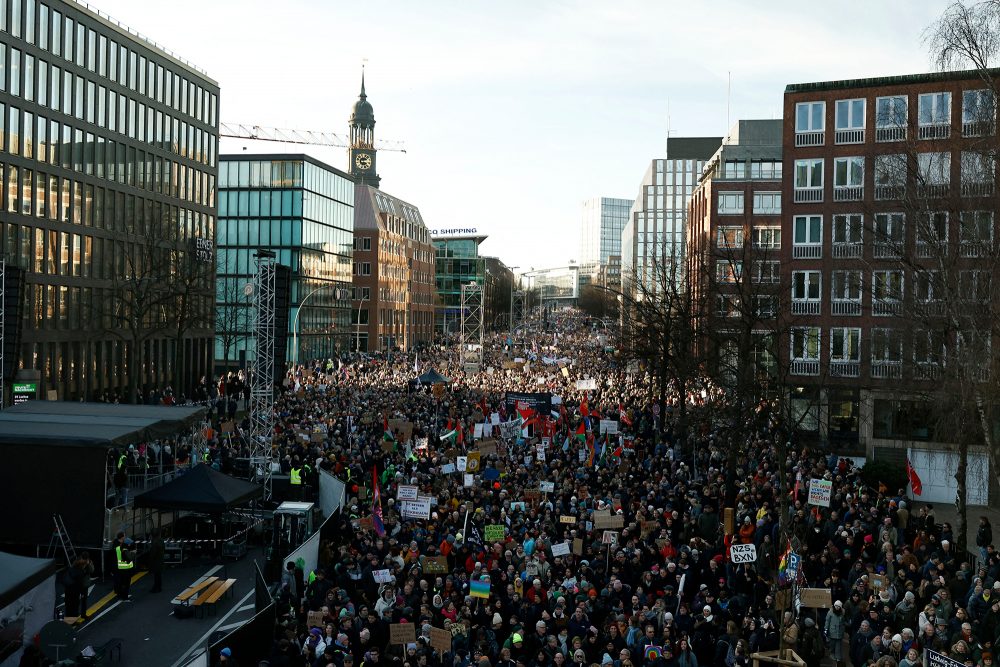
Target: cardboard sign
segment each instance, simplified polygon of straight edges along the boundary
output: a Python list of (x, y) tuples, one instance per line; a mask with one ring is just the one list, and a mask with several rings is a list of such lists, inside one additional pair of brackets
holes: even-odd
[(887, 579), (884, 575), (874, 574), (869, 575), (873, 587), (877, 590), (884, 590), (887, 586)]
[(650, 534), (659, 528), (659, 523), (656, 521), (641, 521), (641, 537), (644, 538), (648, 537)]
[(234, 423), (231, 421), (226, 421), (221, 424), (221, 433), (229, 433), (234, 431)]
[(734, 508), (728, 507), (723, 509), (723, 519), (725, 534), (732, 535), (735, 533), (735, 512)]
[(553, 557), (560, 556), (565, 556), (570, 554), (570, 544), (566, 542), (552, 544), (551, 549), (552, 555)]
[(307, 615), (307, 627), (311, 628), (316, 627), (323, 629), (324, 625), (323, 621), (324, 615), (322, 611), (310, 611)]
[(752, 544), (733, 544), (730, 548), (730, 559), (733, 564), (754, 563), (757, 559), (756, 545)]
[(800, 602), (802, 607), (813, 608), (821, 608), (828, 609), (832, 607), (831, 590), (824, 588), (802, 588), (800, 591)]
[(790, 608), (792, 589), (780, 589), (776, 591), (775, 602), (777, 609), (786, 609)]
[(537, 489), (525, 489), (521, 495), (527, 500), (533, 501), (538, 500), (541, 496), (541, 491)]
[(324, 433), (312, 433), (311, 438), (311, 442), (316, 443), (323, 443), (325, 439)]
[(395, 623), (389, 625), (390, 633), (390, 644), (394, 645), (399, 644), (406, 644), (414, 642), (416, 638), (415, 633), (415, 624), (411, 623)]
[(495, 542), (504, 540), (506, 527), (504, 524), (492, 524), (485, 526), (485, 531), (484, 536), (487, 542)]
[(443, 556), (433, 557), (423, 556), (422, 566), (423, 572), (429, 574), (444, 574), (448, 572), (447, 557)]
[(808, 504), (825, 507), (829, 507), (832, 494), (832, 480), (811, 479), (809, 489)]
[(605, 530), (602, 535), (602, 544), (610, 545), (612, 546), (617, 545), (618, 541), (618, 535), (617, 531)]
[(550, 481), (541, 481), (539, 487), (541, 492), (546, 493), (550, 493), (554, 492), (555, 486), (554, 482)]
[(479, 445), (478, 450), (480, 458), (496, 454), (497, 452), (497, 445), (495, 440), (483, 440)]
[(611, 514), (608, 510), (601, 513), (595, 512), (594, 515), (594, 526), (598, 529), (624, 528), (624, 519), (623, 515)]
[(378, 583), (391, 583), (393, 578), (391, 573), (389, 569), (383, 569), (379, 570), (372, 570), (373, 579)]
[(452, 636), (450, 632), (446, 630), (433, 627), (430, 628), (430, 641), (431, 647), (441, 652), (446, 652), (451, 651), (452, 643)]
[(414, 485), (400, 485), (397, 489), (396, 500), (416, 500), (418, 493), (418, 487)]
[(395, 447), (395, 441), (383, 440), (381, 444), (381, 448), (384, 453), (390, 454), (394, 451)]
[(583, 538), (573, 538), (573, 544), (572, 549), (574, 554), (582, 556), (583, 554)]
[(577, 521), (576, 517), (567, 515), (561, 515), (559, 521), (562, 524), (573, 524)]

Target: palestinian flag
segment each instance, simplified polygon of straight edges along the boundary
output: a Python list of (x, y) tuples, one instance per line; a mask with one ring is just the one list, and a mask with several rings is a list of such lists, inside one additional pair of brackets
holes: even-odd
[(574, 433), (574, 437), (582, 441), (586, 441), (587, 435), (586, 431), (585, 424), (581, 422), (581, 423)]
[(372, 471), (373, 490), (372, 497), (372, 517), (373, 527), (378, 537), (384, 537), (386, 533), (383, 521), (380, 489), (376, 470), (373, 466)]
[(383, 427), (384, 431), (383, 436), (383, 440), (388, 441), (394, 441), (395, 439), (385, 414), (383, 414)]

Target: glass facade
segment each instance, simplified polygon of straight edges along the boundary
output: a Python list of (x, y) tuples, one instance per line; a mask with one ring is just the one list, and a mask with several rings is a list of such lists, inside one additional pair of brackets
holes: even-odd
[(254, 254), (263, 248), (275, 252), (277, 262), (292, 268), (287, 359), (296, 359), (293, 337), (297, 323), (298, 360), (328, 357), (350, 348), (351, 295), (354, 212), (354, 183), (346, 174), (305, 156), (222, 156), (219, 167), (219, 203), (217, 232), (216, 329), (215, 354), (218, 364), (229, 367), (237, 366), (243, 351), (249, 361), (255, 358), (252, 335), (253, 319), (253, 297), (244, 291), (256, 272)]
[(461, 323), (461, 286), (474, 281), (485, 286), (486, 270), (486, 259), (479, 255), (479, 244), (484, 238), (470, 237), (461, 238), (434, 238), (436, 279), (438, 302), (435, 314), (435, 331), (441, 334), (460, 331)]
[[(23, 330), (18, 366), (39, 371), (43, 390), (56, 390), (60, 399), (128, 398), (130, 393), (171, 384), (179, 396), (212, 369), (211, 251), (203, 243), (214, 238), (218, 131), (218, 85), (199, 71), (122, 29), (110, 25), (80, 5), (53, 0), (0, 0), (0, 239), (6, 261), (26, 270)], [(152, 308), (136, 292), (156, 284), (159, 306)]]
[(603, 197), (596, 197), (584, 201), (581, 231), (581, 242), (578, 261), (581, 265), (589, 264), (608, 265), (611, 255), (621, 255), (621, 240), (622, 232), (628, 221), (632, 204), (632, 200)]

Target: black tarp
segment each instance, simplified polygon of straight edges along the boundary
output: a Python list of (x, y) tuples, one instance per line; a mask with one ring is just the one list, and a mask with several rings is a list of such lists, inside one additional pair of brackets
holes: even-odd
[(411, 382), (429, 385), (438, 384), (440, 383), (449, 384), (450, 380), (439, 373), (435, 370), (431, 369), (416, 378)]
[(0, 552), (0, 609), (4, 608), (32, 589), (51, 575), (60, 569), (60, 565), (53, 559), (46, 559), (26, 557)]
[(0, 444), (40, 444), (113, 446), (130, 444), (173, 435), (197, 422), (205, 412), (205, 408), (195, 407), (141, 406), (47, 401), (29, 401), (0, 411)]
[(176, 478), (169, 483), (136, 496), (133, 503), (136, 508), (150, 508), (168, 511), (189, 511), (212, 514), (219, 514), (244, 504), (263, 495), (263, 487), (259, 485), (231, 477), (215, 470), (208, 465), (197, 465), (188, 472)]

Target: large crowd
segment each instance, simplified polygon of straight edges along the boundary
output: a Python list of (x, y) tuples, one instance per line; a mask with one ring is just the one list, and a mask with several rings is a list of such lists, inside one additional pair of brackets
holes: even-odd
[[(851, 463), (799, 444), (771, 417), (749, 420), (734, 443), (732, 423), (722, 438), (710, 385), (673, 393), (661, 411), (647, 375), (618, 358), (597, 328), (575, 313), (565, 313), (542, 324), (488, 339), (478, 373), (468, 373), (455, 345), (429, 346), (415, 355), (359, 355), (298, 366), (289, 372), (277, 409), (276, 445), (285, 472), (300, 471), (309, 494), (321, 468), (346, 481), (347, 493), (336, 538), (323, 543), (318, 570), (304, 573), (292, 563), (282, 578), (279, 601), (282, 623), (270, 657), (268, 665), (357, 667), (394, 666), (559, 667), (599, 665), (618, 667), (746, 667), (754, 653), (791, 647), (807, 665), (928, 667), (928, 649), (972, 667), (990, 667), (1000, 631), (1000, 565), (988, 519), (979, 520), (976, 552), (968, 554), (927, 506), (907, 499), (903, 489), (869, 489)], [(550, 414), (519, 414), (503, 401), (507, 392), (546, 392), (554, 396)], [(400, 486), (434, 498), (428, 518), (401, 515)], [(725, 508), (728, 448), (739, 447), (738, 488), (731, 514)], [(810, 479), (832, 482), (830, 507), (807, 504)], [(409, 382), (431, 367), (451, 380), (445, 391)], [(731, 543), (754, 544), (757, 560), (737, 565), (730, 560)], [(803, 588), (829, 590), (829, 603), (818, 608), (794, 595)], [(503, 439), (493, 421), (507, 423), (521, 417), (531, 426)], [(477, 471), (459, 470), (459, 458), (483, 450)], [(788, 538), (779, 532), (779, 513), (787, 506)], [(213, 452), (223, 467), (240, 452)], [(601, 421), (617, 423), (616, 434), (601, 433)], [(674, 428), (684, 403), (685, 428)]]

